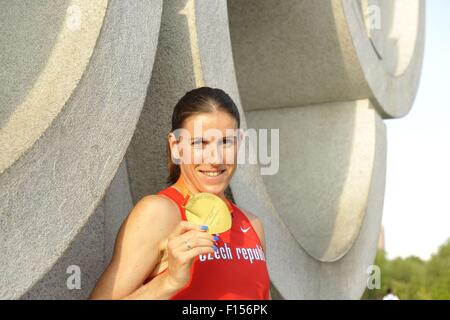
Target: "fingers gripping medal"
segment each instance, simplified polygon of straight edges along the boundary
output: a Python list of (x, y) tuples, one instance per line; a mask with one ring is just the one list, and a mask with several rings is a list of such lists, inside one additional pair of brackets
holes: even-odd
[(231, 217), (227, 204), (219, 197), (211, 193), (204, 192), (188, 196), (187, 202), (183, 206), (185, 210), (187, 220), (196, 224), (208, 226), (208, 232), (211, 234), (216, 234), (224, 232), (230, 229), (232, 224)]

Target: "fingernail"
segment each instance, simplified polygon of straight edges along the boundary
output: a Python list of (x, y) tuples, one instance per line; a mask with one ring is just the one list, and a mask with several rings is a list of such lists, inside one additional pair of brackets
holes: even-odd
[(213, 248), (217, 253), (218, 249), (215, 245), (214, 246), (213, 244)]
[(201, 228), (203, 230), (207, 230), (208, 228), (208, 226), (206, 225), (202, 225)]
[(219, 240), (219, 237), (215, 235), (214, 236), (213, 238), (215, 242), (216, 241)]

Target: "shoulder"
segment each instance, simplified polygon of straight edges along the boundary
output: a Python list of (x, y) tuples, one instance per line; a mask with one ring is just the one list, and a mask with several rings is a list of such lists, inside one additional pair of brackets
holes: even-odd
[[(143, 226), (147, 228), (149, 226), (154, 226), (159, 230), (163, 232), (173, 228), (181, 219), (178, 207), (175, 202), (162, 195), (154, 194), (152, 195), (147, 195), (143, 197), (138, 201), (130, 212), (127, 218), (127, 223), (137, 227)], [(141, 230), (144, 231), (143, 227)]]
[(171, 210), (178, 209), (178, 207), (175, 202), (170, 199), (164, 195), (160, 194), (150, 194), (152, 195), (147, 195), (143, 197), (136, 203), (135, 207), (139, 207), (142, 209), (161, 209), (165, 211), (167, 210)]
[(247, 218), (251, 223), (256, 225), (256, 227), (261, 228), (262, 228), (262, 224), (260, 219), (254, 214), (250, 211), (246, 209), (239, 207), (240, 211), (244, 213)]
[[(117, 236), (115, 246), (116, 250), (125, 250), (136, 253), (144, 249), (143, 243), (156, 247), (156, 251), (161, 245), (161, 241), (167, 238), (180, 222), (181, 218), (178, 207), (172, 200), (162, 195), (146, 195), (139, 200), (132, 209), (122, 223)], [(148, 247), (145, 247), (146, 252), (150, 252)]]
[(151, 194), (142, 197), (134, 206), (142, 211), (163, 212), (179, 212), (178, 206), (173, 200), (166, 196), (161, 194)]
[(244, 215), (245, 215), (252, 225), (253, 228), (258, 235), (262, 245), (264, 252), (266, 251), (265, 240), (265, 235), (263, 225), (260, 219), (255, 214), (248, 210), (240, 207), (239, 208)]

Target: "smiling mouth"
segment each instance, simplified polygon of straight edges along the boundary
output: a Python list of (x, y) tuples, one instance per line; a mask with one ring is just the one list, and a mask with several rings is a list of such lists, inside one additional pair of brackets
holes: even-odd
[(222, 174), (227, 170), (225, 169), (223, 170), (218, 170), (220, 171), (214, 170), (216, 171), (199, 170), (201, 173), (209, 177), (216, 177)]

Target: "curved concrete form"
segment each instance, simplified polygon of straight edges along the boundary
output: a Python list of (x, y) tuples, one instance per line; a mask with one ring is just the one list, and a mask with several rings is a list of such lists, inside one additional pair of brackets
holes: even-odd
[(231, 31), (237, 76), (243, 104), (246, 110), (287, 107), (339, 101), (347, 101), (370, 98), (383, 118), (394, 118), (404, 116), (409, 111), (415, 96), (420, 76), (424, 43), (424, 0), (378, 1), (321, 1), (320, 5), (308, 0), (289, 0), (281, 2), (249, 0), (229, 0), (230, 31)]
[[(280, 167), (277, 174), (261, 176), (257, 169), (244, 169), (238, 173), (232, 188), (235, 198), (250, 209), (261, 214), (266, 223), (268, 243), (282, 243), (284, 247), (272, 246), (270, 252), (272, 281), (284, 298), (302, 297), (317, 298), (359, 298), (364, 290), (367, 268), (373, 263), (379, 231), (384, 193), (386, 153), (386, 136), (383, 118), (402, 117), (409, 111), (415, 96), (420, 76), (424, 41), (424, 2), (342, 1), (323, 1), (319, 4), (309, 1), (286, 1), (282, 2), (230, 0), (228, 5), (233, 53), (240, 96), (249, 127), (280, 129)], [(305, 272), (306, 276), (291, 277), (295, 269)], [(296, 285), (284, 280), (286, 271)]]
[[(0, 173), (4, 171), (32, 146), (51, 124), (54, 118), (60, 113), (79, 82), (89, 62), (103, 22), (107, 4), (106, 0), (96, 1), (83, 0), (79, 1), (64, 1), (56, 4), (48, 1), (36, 1), (29, 4), (22, 2), (10, 2), (7, 8), (2, 8), (2, 24), (7, 30), (1, 42), (0, 59), (5, 62), (0, 81), (4, 95), (0, 95), (1, 115), (0, 144), (3, 148), (0, 157)], [(65, 80), (61, 81), (60, 77), (63, 73)]]
[[(365, 80), (370, 89), (370, 97), (381, 115), (385, 118), (397, 118), (405, 116), (409, 112), (415, 98), (419, 83), (423, 59), (425, 30), (425, 0), (409, 0), (392, 1), (386, 0), (360, 0), (358, 1), (341, 1), (342, 11), (338, 11), (339, 15), (343, 12), (347, 23), (347, 31), (350, 35), (357, 59), (349, 63), (359, 63)], [(377, 24), (377, 19), (381, 20)]]
[[(17, 298), (31, 290), (34, 284), (43, 279), (71, 244), (83, 226), (96, 223), (92, 231), (100, 235), (94, 244), (97, 255), (65, 257), (76, 266), (81, 261), (103, 261), (103, 218), (90, 220), (118, 169), (139, 118), (149, 81), (156, 49), (161, 15), (161, 1), (127, 2), (112, 0), (107, 3), (103, 1), (67, 1), (65, 5), (40, 1), (44, 9), (57, 18), (51, 28), (54, 33), (47, 38), (46, 30), (34, 29), (27, 18), (6, 21), (14, 25), (9, 32), (29, 32), (36, 41), (28, 44), (32, 49), (20, 53), (24, 55), (38, 52), (40, 61), (30, 62), (35, 79), (28, 79), (28, 90), (22, 89), (23, 99), (10, 93), (8, 106), (2, 120), (2, 139), (16, 133), (13, 139), (2, 145), (3, 171), (0, 177), (0, 241), (3, 248), (0, 254), (2, 280), (0, 298)], [(22, 1), (14, 2), (3, 2), (1, 11), (19, 15)], [(67, 274), (52, 274), (65, 284)], [(72, 5), (78, 5), (81, 21), (73, 17), (77, 11)], [(12, 46), (12, 51), (2, 52), (3, 55), (18, 53), (17, 47)], [(11, 73), (21, 70), (18, 64), (9, 68)], [(22, 12), (25, 16), (34, 13), (27, 10)], [(51, 21), (50, 17), (44, 17), (46, 22)], [(36, 48), (41, 41), (43, 48)], [(29, 103), (25, 110), (22, 103)], [(49, 297), (53, 292), (47, 288)], [(37, 93), (39, 99), (32, 98)]]
[(364, 218), (369, 195), (380, 190), (370, 190), (373, 175), (384, 175), (384, 171), (374, 172), (376, 158), (384, 164), (385, 158), (378, 155), (385, 152), (384, 126), (376, 123), (381, 121), (375, 111), (369, 107), (368, 99), (354, 102), (319, 105), (314, 106), (249, 112), (247, 118), (251, 127), (258, 128), (276, 128), (280, 130), (280, 167), (277, 174), (263, 176), (266, 188), (271, 196), (275, 208), (282, 216), (290, 231), (306, 251), (315, 258), (321, 261), (334, 261), (340, 259), (350, 249), (358, 235)]

